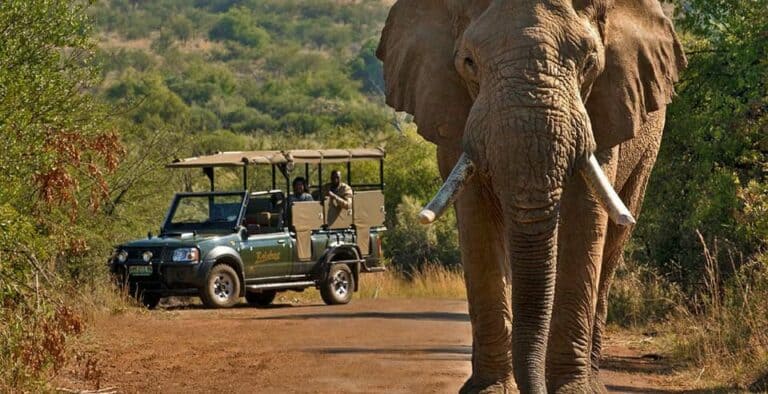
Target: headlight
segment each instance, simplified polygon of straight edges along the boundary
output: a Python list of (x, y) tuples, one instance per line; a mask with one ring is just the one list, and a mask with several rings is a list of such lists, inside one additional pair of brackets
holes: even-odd
[(199, 250), (196, 248), (181, 248), (174, 250), (172, 261), (176, 262), (186, 262), (195, 263), (199, 262)]
[(122, 250), (117, 254), (117, 258), (120, 263), (124, 263), (127, 261), (128, 257), (128, 252), (124, 250)]
[(142, 258), (144, 262), (150, 262), (152, 257), (153, 257), (153, 253), (150, 251), (146, 251), (142, 253)]

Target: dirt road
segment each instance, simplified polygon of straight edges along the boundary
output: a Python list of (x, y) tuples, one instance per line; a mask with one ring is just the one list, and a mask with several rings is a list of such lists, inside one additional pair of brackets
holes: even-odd
[[(95, 366), (77, 366), (61, 374), (59, 386), (73, 388), (92, 388), (98, 379), (100, 387), (114, 387), (120, 392), (258, 392), (262, 393), (317, 392), (455, 393), (469, 375), (471, 351), (470, 326), (465, 302), (432, 300), (354, 300), (350, 305), (331, 307), (319, 305), (303, 306), (279, 305), (266, 309), (257, 309), (244, 306), (229, 310), (207, 310), (195, 308), (174, 309), (97, 318), (85, 345), (98, 362)], [(631, 341), (609, 337), (605, 377), (609, 389), (616, 392), (675, 392), (674, 387), (665, 386), (664, 366), (647, 358), (627, 344)], [(89, 375), (90, 387), (81, 379), (84, 374)]]

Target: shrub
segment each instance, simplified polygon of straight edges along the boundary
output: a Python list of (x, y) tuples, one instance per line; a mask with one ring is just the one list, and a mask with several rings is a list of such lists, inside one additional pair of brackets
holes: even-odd
[(625, 327), (633, 327), (662, 322), (671, 316), (677, 306), (681, 303), (683, 298), (679, 287), (669, 281), (652, 268), (630, 260), (618, 268), (609, 295), (608, 312), (607, 321)]
[(218, 21), (211, 29), (209, 33), (209, 37), (214, 40), (232, 40), (248, 46), (258, 50), (263, 48), (269, 43), (270, 39), (269, 33), (265, 30), (257, 25), (253, 19), (249, 10), (244, 8), (233, 8)]
[(418, 222), (418, 215), (423, 205), (417, 200), (409, 196), (404, 196), (397, 208), (396, 223), (385, 235), (385, 253), (396, 268), (407, 272), (431, 264), (440, 264), (448, 266), (457, 266), (460, 262), (455, 216), (452, 211), (447, 213), (435, 224), (428, 226), (423, 225)]

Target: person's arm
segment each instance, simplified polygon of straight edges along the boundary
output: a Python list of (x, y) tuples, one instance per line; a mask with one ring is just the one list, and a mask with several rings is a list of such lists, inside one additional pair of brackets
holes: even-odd
[(353, 199), (353, 192), (350, 186), (346, 185), (345, 186), (340, 192), (342, 201), (340, 201), (341, 204), (343, 208), (347, 209), (351, 208)]
[[(338, 195), (330, 191), (329, 190), (328, 195), (331, 199), (332, 203), (336, 206), (345, 209), (350, 209), (352, 200), (350, 196), (350, 198), (346, 198)], [(348, 193), (344, 193), (345, 197)]]

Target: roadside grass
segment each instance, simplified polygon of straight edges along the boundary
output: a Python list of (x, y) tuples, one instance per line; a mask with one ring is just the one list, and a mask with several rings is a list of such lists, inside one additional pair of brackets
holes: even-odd
[[(731, 257), (728, 278), (722, 276), (718, 246), (708, 247), (701, 237), (701, 242), (706, 263), (701, 287), (692, 294), (687, 294), (652, 269), (630, 261), (619, 269), (613, 284), (609, 304), (609, 324), (614, 327), (645, 334), (646, 338), (675, 366), (676, 381), (683, 382), (691, 389), (704, 390), (747, 390), (768, 393), (768, 253), (759, 254), (745, 261), (735, 261)], [(727, 256), (739, 256), (731, 252)]]
[(673, 350), (674, 357), (683, 360), (687, 360), (696, 367), (697, 379), (703, 387), (726, 384), (731, 388), (756, 392), (768, 392), (768, 253), (759, 254), (745, 262), (730, 260), (732, 273), (728, 279), (722, 279), (716, 243), (711, 250), (702, 240), (706, 264), (704, 284), (699, 292), (691, 299), (687, 308), (681, 305), (668, 323), (668, 342)]
[[(367, 274), (361, 274), (359, 291), (352, 296), (356, 299), (388, 299), (417, 298), (450, 299), (466, 300), (466, 295), (463, 272), (461, 270), (432, 264), (411, 272), (395, 270), (390, 267), (386, 272)], [(302, 292), (288, 292), (277, 294), (276, 303), (304, 304), (311, 303), (322, 303), (319, 291), (315, 289), (307, 289)]]

